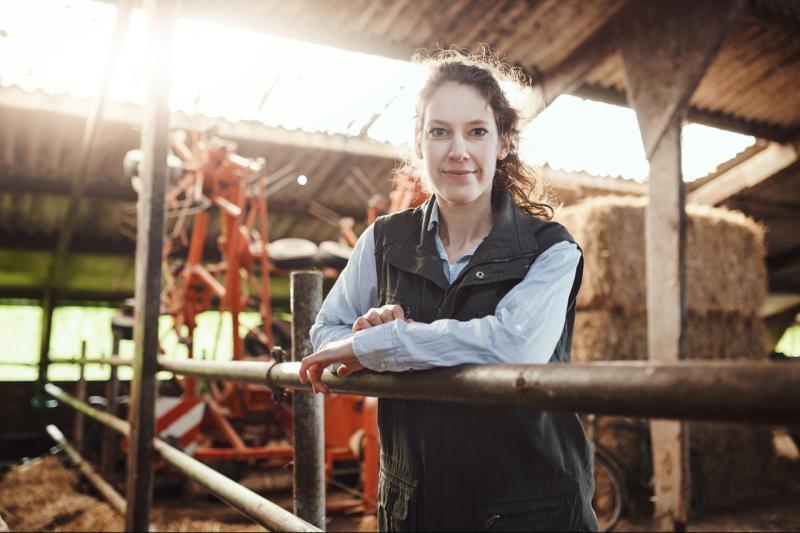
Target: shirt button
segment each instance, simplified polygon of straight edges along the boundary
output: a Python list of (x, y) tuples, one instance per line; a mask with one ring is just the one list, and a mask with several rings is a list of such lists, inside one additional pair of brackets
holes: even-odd
[(484, 279), (485, 275), (486, 274), (482, 271), (477, 271), (476, 274), (475, 274), (478, 279)]

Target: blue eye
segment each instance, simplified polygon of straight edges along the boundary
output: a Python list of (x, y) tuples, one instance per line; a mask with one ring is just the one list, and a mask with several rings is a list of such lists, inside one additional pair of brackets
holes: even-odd
[(442, 137), (446, 135), (446, 130), (440, 127), (436, 127), (429, 130), (429, 134), (433, 137)]
[(480, 127), (472, 129), (471, 132), (474, 135), (478, 137), (482, 137), (486, 135), (489, 131), (485, 128)]

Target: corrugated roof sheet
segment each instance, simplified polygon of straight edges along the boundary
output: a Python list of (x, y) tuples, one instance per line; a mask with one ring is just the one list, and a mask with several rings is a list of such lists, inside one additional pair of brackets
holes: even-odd
[[(171, 108), (192, 115), (222, 118), (231, 122), (252, 121), (293, 130), (353, 136), (399, 144), (412, 142), (414, 103), (425, 74), (423, 67), (406, 62), (236, 29), (196, 20), (180, 19), (175, 30)], [(4, 3), (2, 27), (6, 34), (0, 41), (1, 86), (17, 86), (28, 91), (38, 90), (80, 98), (93, 96), (104, 61), (115, 11), (114, 6), (99, 2), (50, 0), (35, 7), (20, 0)], [(633, 113), (623, 108), (562, 97), (526, 130), (523, 154), (533, 163), (570, 171), (577, 170), (603, 176), (624, 176), (644, 180), (648, 171)], [(491, 9), (485, 13), (455, 1), (448, 10), (467, 9), (458, 19), (476, 19), (478, 38), (488, 31), (492, 17), (509, 26), (509, 33), (496, 44), (502, 49), (529, 42), (543, 44), (548, 30), (534, 23), (540, 18), (572, 16), (587, 23), (570, 25), (570, 33), (583, 34), (597, 26), (586, 17), (602, 8), (614, 10), (619, 2), (591, 2), (582, 4), (543, 2), (521, 12), (522, 19), (509, 16), (521, 7), (508, 5), (508, 10)], [(142, 104), (144, 97), (144, 20), (141, 12), (135, 12), (109, 97), (112, 101)], [(711, 142), (730, 147), (715, 155), (705, 147), (695, 150), (687, 143), (686, 179), (698, 178), (751, 143), (722, 134)], [(354, 25), (378, 36), (384, 24), (372, 19), (383, 10), (372, 1)], [(428, 32), (419, 26), (397, 27), (391, 25), (384, 30), (394, 39), (420, 38)], [(402, 2), (395, 5), (393, 18), (405, 21), (415, 10), (416, 3)], [(546, 63), (559, 55), (550, 46), (531, 47), (531, 53)], [(102, 150), (106, 157), (118, 157), (115, 150)], [(40, 16), (45, 8), (50, 16)], [(390, 20), (385, 13), (380, 20)]]

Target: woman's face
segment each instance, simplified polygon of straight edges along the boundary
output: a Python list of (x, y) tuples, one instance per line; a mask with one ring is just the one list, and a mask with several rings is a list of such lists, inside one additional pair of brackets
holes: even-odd
[(430, 98), (424, 112), (418, 147), (422, 157), (424, 169), (433, 190), (439, 198), (453, 204), (470, 204), (482, 199), (489, 200), (497, 160), (505, 157), (508, 151), (498, 132), (493, 111), (481, 94), (472, 87), (454, 83), (445, 83)]

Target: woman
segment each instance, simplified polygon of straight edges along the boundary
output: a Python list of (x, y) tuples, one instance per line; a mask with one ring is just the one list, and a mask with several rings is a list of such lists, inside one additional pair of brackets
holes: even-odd
[[(431, 198), (422, 206), (380, 218), (361, 235), (347, 266), (326, 299), (310, 333), (316, 352), (301, 361), (300, 381), (310, 381), (315, 392), (329, 392), (320, 379), (325, 368), (335, 363), (340, 377), (364, 368), (398, 372), (464, 364), (569, 362), (577, 292), (582, 274), (581, 251), (563, 227), (551, 221), (553, 209), (530, 198), (535, 182), (532, 171), (520, 161), (517, 151), (519, 117), (502, 91), (492, 66), (451, 53), (436, 60), (417, 105), (416, 151)], [(575, 414), (496, 407), (480, 407), (432, 402), (380, 399), (379, 426), (382, 450), (378, 516), (380, 530), (594, 530), (597, 526), (591, 504), (593, 485), (590, 448)]]

